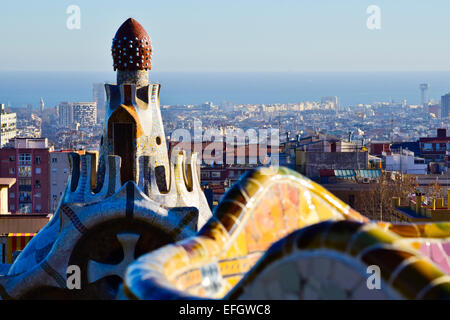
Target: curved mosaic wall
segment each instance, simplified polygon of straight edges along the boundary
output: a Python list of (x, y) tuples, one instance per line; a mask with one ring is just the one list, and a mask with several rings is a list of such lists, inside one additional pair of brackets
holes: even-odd
[[(323, 188), (298, 174), (284, 168), (262, 168), (246, 175), (229, 191), (214, 212), (213, 216), (195, 236), (163, 247), (140, 258), (126, 270), (125, 294), (131, 299), (175, 299), (198, 298), (253, 299), (304, 299), (333, 298), (337, 299), (440, 298), (450, 297), (450, 279), (436, 258), (432, 261), (421, 249), (423, 243), (433, 242), (441, 246), (447, 246), (450, 233), (450, 224), (398, 225), (370, 222)], [(381, 290), (369, 290), (366, 283), (368, 277), (367, 268), (372, 265), (379, 266), (382, 278)], [(448, 250), (444, 255), (448, 258)]]

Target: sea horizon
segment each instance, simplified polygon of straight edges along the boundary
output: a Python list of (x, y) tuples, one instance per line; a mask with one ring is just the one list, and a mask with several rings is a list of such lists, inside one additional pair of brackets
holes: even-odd
[[(260, 71), (250, 72), (228, 72), (150, 71), (150, 81), (160, 83), (162, 87), (160, 98), (162, 105), (176, 105), (199, 104), (209, 101), (219, 105), (225, 102), (237, 104), (257, 104), (296, 103), (306, 101), (320, 101), (321, 97), (330, 96), (338, 96), (340, 106), (348, 106), (360, 104), (370, 104), (376, 102), (400, 102), (405, 99), (408, 104), (420, 104), (420, 96), (419, 83), (426, 83), (430, 84), (429, 97), (438, 103), (442, 95), (450, 92), (450, 71), (308, 71), (264, 72)], [(30, 103), (35, 109), (39, 107), (40, 98), (43, 98), (47, 107), (51, 108), (63, 101), (92, 101), (92, 83), (115, 83), (115, 75), (114, 71), (0, 71), (0, 102), (12, 108), (23, 107)]]

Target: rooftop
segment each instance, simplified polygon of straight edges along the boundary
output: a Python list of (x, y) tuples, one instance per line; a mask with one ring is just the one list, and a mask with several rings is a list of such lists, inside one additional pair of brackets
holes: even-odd
[(18, 149), (44, 149), (49, 148), (48, 143), (48, 139), (46, 138), (23, 138), (18, 137), (11, 139), (8, 144), (7, 147)]
[(0, 178), (0, 187), (6, 187), (10, 188), (11, 186), (15, 184), (16, 180), (15, 178)]

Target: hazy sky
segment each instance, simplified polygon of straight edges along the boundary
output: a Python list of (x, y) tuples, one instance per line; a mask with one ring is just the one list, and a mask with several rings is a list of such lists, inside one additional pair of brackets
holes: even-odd
[[(111, 41), (119, 25), (130, 16), (137, 19), (149, 33), (153, 46), (153, 71), (391, 71), (450, 70), (450, 41), (447, 36), (450, 31), (450, 1), (446, 0), (275, 0), (157, 0), (75, 0), (67, 1), (59, 0), (17, 1), (2, 1), (0, 5), (0, 70), (81, 70), (104, 71), (111, 70), (112, 60), (110, 54)], [(81, 8), (81, 30), (70, 30), (66, 27), (67, 7), (73, 4)], [(366, 25), (368, 15), (365, 11), (369, 5), (378, 5), (381, 10), (381, 30), (369, 30)]]

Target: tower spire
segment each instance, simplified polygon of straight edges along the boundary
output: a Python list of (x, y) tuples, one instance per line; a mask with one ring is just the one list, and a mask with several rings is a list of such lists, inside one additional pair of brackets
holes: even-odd
[(125, 83), (129, 84), (146, 85), (148, 84), (148, 71), (151, 70), (151, 63), (152, 49), (150, 37), (140, 23), (133, 18), (129, 18), (120, 26), (115, 35), (112, 42), (112, 46), (111, 50), (113, 59), (113, 67), (116, 72), (117, 70), (117, 84)]
[[(167, 178), (170, 172), (166, 142), (161, 115), (159, 100), (160, 85), (149, 83), (148, 72), (151, 68), (151, 60), (152, 48), (150, 38), (140, 23), (130, 17), (118, 28), (112, 43), (112, 55), (114, 69), (117, 73), (117, 84), (105, 84), (107, 98), (105, 122), (100, 150), (100, 161), (104, 161), (105, 156), (110, 155), (120, 156), (121, 160), (120, 172), (122, 184), (130, 180), (138, 183), (139, 180), (144, 181), (141, 175), (148, 173), (146, 168), (154, 167), (158, 186), (161, 191), (167, 191)], [(99, 173), (103, 171), (104, 163), (99, 163)]]

